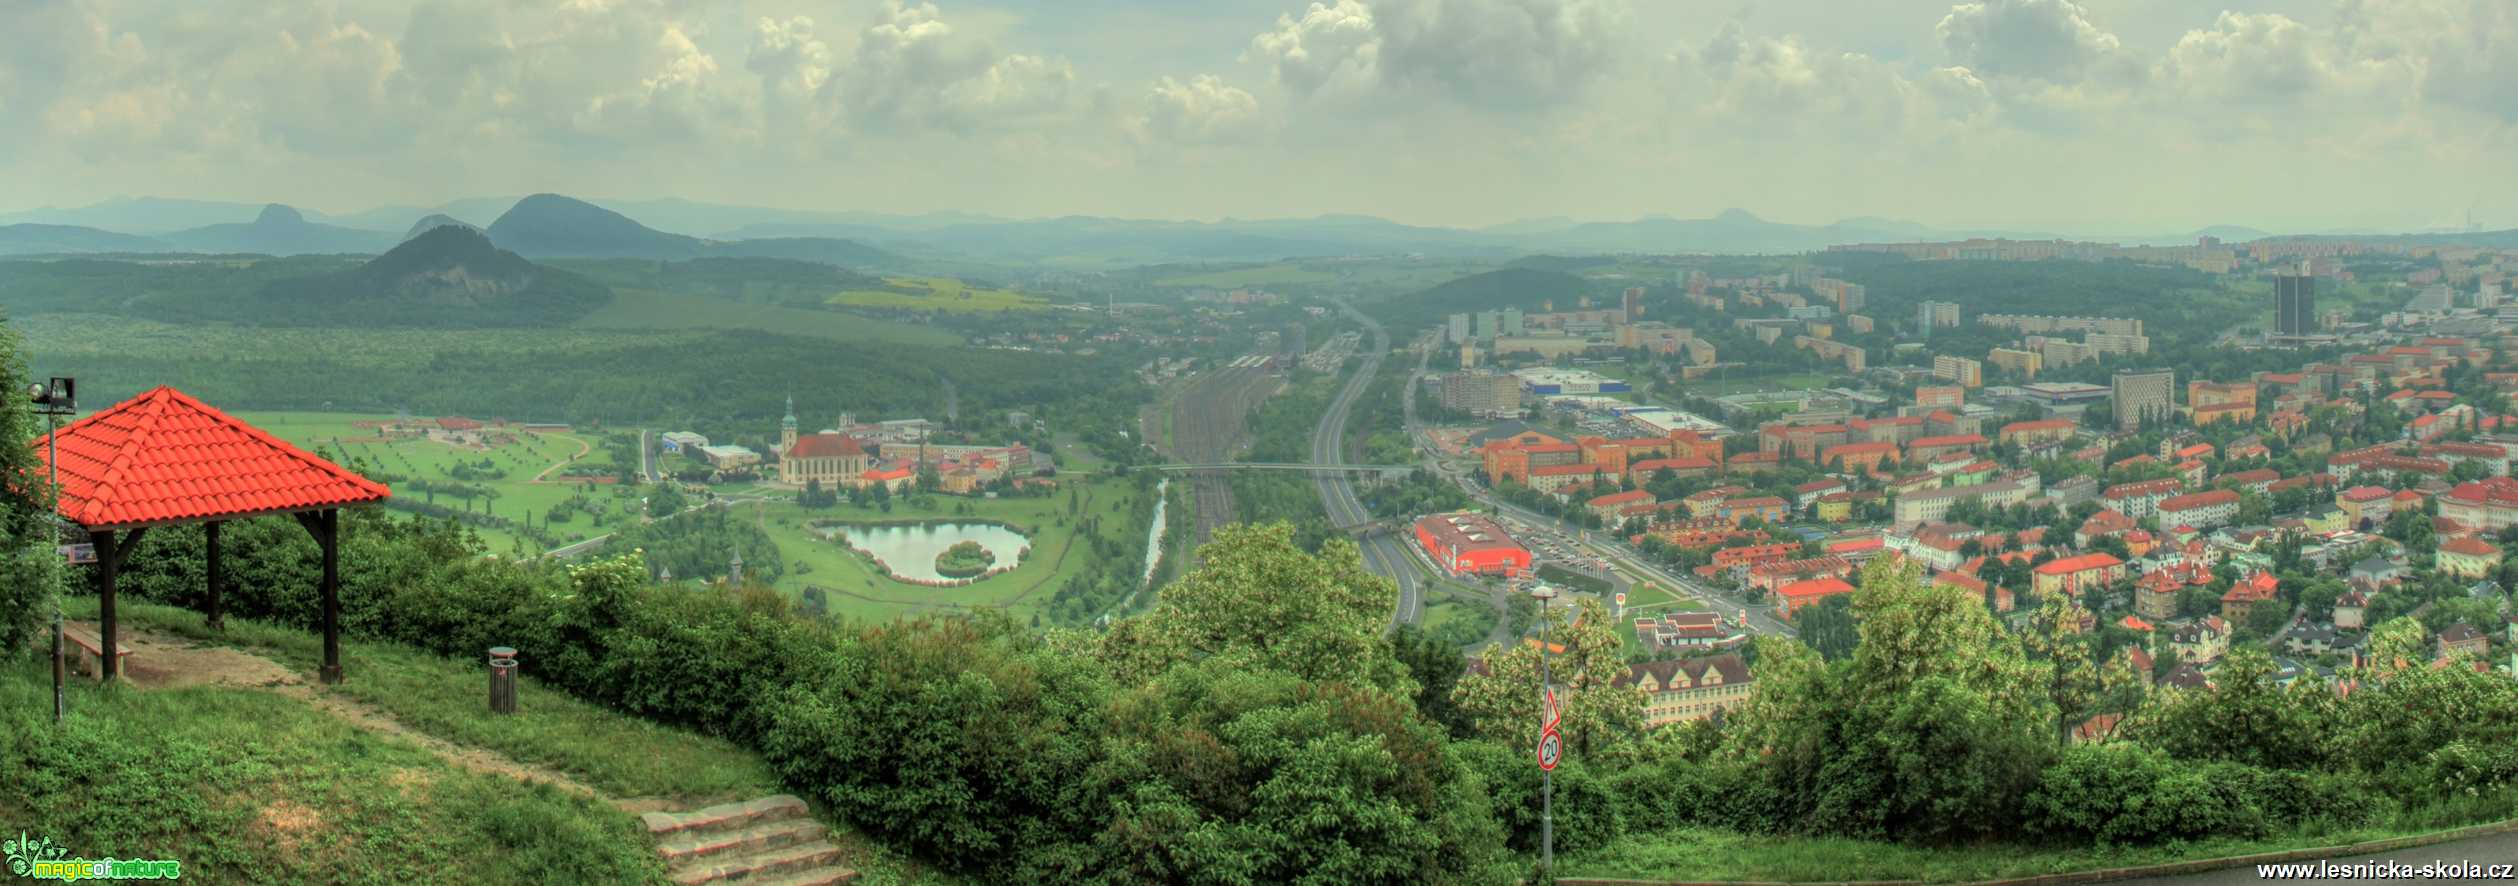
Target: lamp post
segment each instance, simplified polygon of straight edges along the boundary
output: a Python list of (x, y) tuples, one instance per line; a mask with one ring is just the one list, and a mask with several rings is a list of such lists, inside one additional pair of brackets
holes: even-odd
[(1539, 649), (1543, 724), (1540, 737), (1539, 755), (1543, 778), (1542, 835), (1542, 868), (1552, 877), (1553, 872), (1552, 831), (1552, 771), (1556, 764), (1561, 741), (1557, 732), (1557, 712), (1548, 663), (1550, 651), (1548, 606), (1558, 592), (1551, 586), (1540, 582), (1530, 592), (1540, 603), (1541, 642)]
[[(48, 382), (30, 386), (31, 399), (38, 412), (46, 416), (49, 482), (55, 494), (54, 513), (47, 515), (55, 550), (50, 556), (65, 557), (60, 548), (60, 520), (58, 516), (58, 497), (59, 493), (57, 447), (58, 417), (75, 412), (75, 380), (67, 377), (51, 377)], [(54, 583), (55, 608), (52, 636), (52, 666), (56, 724), (66, 717), (64, 635), (64, 620), (60, 584), (57, 579)]]

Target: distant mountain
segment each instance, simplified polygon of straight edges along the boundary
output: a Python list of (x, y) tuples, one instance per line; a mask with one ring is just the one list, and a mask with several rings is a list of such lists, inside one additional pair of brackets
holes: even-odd
[(538, 265), (512, 252), (498, 248), (483, 233), (461, 225), (439, 225), (352, 270), (337, 273), (278, 281), (262, 289), (258, 307), (302, 325), (376, 325), (458, 327), (541, 326), (569, 323), (607, 302), (612, 295), (606, 287), (578, 275)]
[(619, 213), (578, 199), (548, 193), (532, 195), (520, 200), (486, 229), (487, 237), (500, 248), (535, 257), (601, 257), (688, 258), (701, 254), (704, 244), (697, 238), (653, 230)]
[(2214, 225), (2192, 232), (2192, 237), (2215, 237), (2227, 243), (2240, 243), (2267, 238), (2273, 235), (2265, 231), (2248, 227), (2232, 225)]
[(437, 206), (427, 207), (396, 205), (378, 207), (320, 219), (330, 223), (353, 227), (382, 230), (403, 230), (412, 228), (421, 219), (436, 216), (448, 217), (476, 227), (484, 226), (517, 202), (517, 196), (465, 198), (453, 200)]
[(251, 223), (216, 224), (167, 234), (162, 239), (184, 250), (217, 253), (255, 253), (273, 255), (379, 253), (399, 242), (393, 234), (310, 222), (296, 209), (280, 204), (268, 204)]
[(481, 228), (444, 214), (432, 214), (416, 221), (405, 234), (403, 240), (407, 242), (441, 226), (453, 226), (469, 229), (478, 232)]
[(851, 240), (822, 237), (790, 237), (714, 242), (652, 229), (620, 213), (588, 202), (554, 194), (537, 194), (521, 200), (486, 229), (487, 236), (498, 245), (524, 255), (540, 257), (685, 259), (701, 257), (750, 257), (781, 258), (847, 265), (896, 263), (898, 256)]
[(159, 240), (80, 226), (20, 223), (0, 226), (0, 255), (16, 255), (170, 251), (171, 246)]
[(120, 197), (83, 207), (44, 208), (0, 215), (0, 223), (28, 223), (90, 227), (105, 230), (149, 235), (166, 233), (217, 224), (240, 223), (254, 218), (259, 209), (256, 204), (147, 197)]

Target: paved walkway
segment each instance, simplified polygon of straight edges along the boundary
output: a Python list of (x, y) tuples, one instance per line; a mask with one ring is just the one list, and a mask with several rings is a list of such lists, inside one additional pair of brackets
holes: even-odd
[[(2518, 864), (2518, 832), (2504, 832), (2458, 841), (2370, 855), (2337, 857), (2328, 860), (2336, 864), (2377, 861), (2417, 866), (2437, 862), (2451, 863), (2466, 862), (2482, 865)], [(2276, 878), (2260, 876), (2257, 866), (2248, 866), (2194, 874), (2112, 881), (2117, 884), (2158, 884), (2162, 886), (2237, 886), (2276, 882)], [(2367, 879), (2349, 879), (2283, 878), (2279, 882), (2330, 883), (2362, 883), (2387, 881)], [(2417, 875), (2399, 881), (2425, 882)], [(2316, 861), (2288, 863), (2315, 866)]]

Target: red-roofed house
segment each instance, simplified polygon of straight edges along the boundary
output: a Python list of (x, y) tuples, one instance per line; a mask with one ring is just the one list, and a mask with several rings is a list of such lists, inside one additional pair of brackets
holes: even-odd
[(2278, 589), (2278, 581), (2270, 572), (2259, 571), (2235, 583), (2222, 597), (2222, 618), (2233, 624), (2244, 624), (2250, 612), (2259, 605), (2275, 601)]
[(2241, 497), (2237, 492), (2219, 489), (2176, 496), (2160, 501), (2156, 508), (2161, 525), (2181, 525), (2204, 529), (2214, 528), (2235, 521)]
[(1981, 435), (1971, 433), (1917, 438), (1907, 445), (1906, 458), (1910, 461), (1926, 461), (1950, 452), (1977, 452), (1988, 442)]
[(1599, 496), (1591, 499), (1586, 503), (1586, 508), (1606, 523), (1614, 523), (1618, 521), (1622, 512), (1628, 507), (1639, 504), (1651, 504), (1654, 500), (1652, 493), (1643, 489)]
[(2465, 535), (2441, 543), (2436, 550), (2435, 566), (2439, 573), (2466, 579), (2477, 579), (2494, 575), (2502, 559), (2502, 551), (2495, 546), (2471, 535)]
[(2031, 446), (2068, 440), (2077, 432), (2077, 423), (2067, 419), (2044, 419), (2009, 423), (1998, 429), (1997, 438), (2004, 443), (2025, 446)]
[(2092, 553), (2048, 562), (2032, 570), (2032, 590), (2041, 595), (2059, 594), (2076, 597), (2086, 590), (2100, 589), (2126, 575), (2126, 564), (2114, 556), (2103, 553)]
[(1844, 472), (1877, 473), (1884, 464), (1894, 465), (1898, 458), (1898, 448), (1896, 443), (1882, 441), (1849, 443), (1828, 447), (1822, 451), (1818, 460), (1823, 467)]
[(2480, 532), (2495, 533), (2512, 525), (2518, 525), (2518, 480), (2507, 477), (2493, 477), (2460, 484), (2439, 498), (2440, 514)]
[(1855, 589), (1841, 578), (1825, 577), (1786, 584), (1776, 589), (1778, 617), (1789, 620), (1795, 612), (1804, 607), (1818, 603), (1831, 596), (1852, 593)]

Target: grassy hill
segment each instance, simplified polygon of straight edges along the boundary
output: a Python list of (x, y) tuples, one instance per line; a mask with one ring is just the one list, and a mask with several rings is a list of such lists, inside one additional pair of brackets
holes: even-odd
[(273, 282), (246, 303), (227, 306), (227, 313), (248, 312), (273, 325), (404, 326), (478, 327), (549, 325), (580, 317), (611, 299), (605, 286), (577, 275), (538, 265), (492, 244), (482, 233), (457, 224), (434, 227), (351, 271)]
[[(779, 780), (758, 757), (729, 743), (618, 714), (521, 678), (517, 716), (486, 712), (481, 666), (383, 642), (343, 641), (344, 683), (320, 693), (320, 705), (270, 689), (227, 686), (105, 690), (89, 679), (72, 683), (67, 725), (50, 723), (49, 673), (39, 660), (0, 663), (0, 782), (36, 789), (0, 792), (0, 819), (79, 855), (181, 859), (184, 877), (220, 882), (252, 876), (278, 882), (662, 882), (664, 871), (635, 811), (687, 808), (778, 793)], [(309, 684), (322, 652), (314, 635), (240, 618), (216, 633), (188, 609), (127, 600), (119, 607), (126, 631), (266, 658)], [(923, 881), (929, 876), (843, 829), (836, 834), (869, 884)], [(483, 769), (483, 760), (554, 774), (571, 785), (527, 784)], [(94, 600), (68, 600), (69, 618), (93, 617)], [(330, 712), (347, 706), (370, 715), (363, 725)]]
[(1557, 271), (1510, 267), (1457, 278), (1419, 291), (1378, 302), (1366, 308), (1378, 318), (1409, 329), (1431, 324), (1452, 313), (1519, 307), (1528, 311), (1538, 311), (1546, 301), (1554, 300), (1560, 309), (1570, 309), (1577, 296), (1594, 291), (1599, 285), (1578, 276)]

